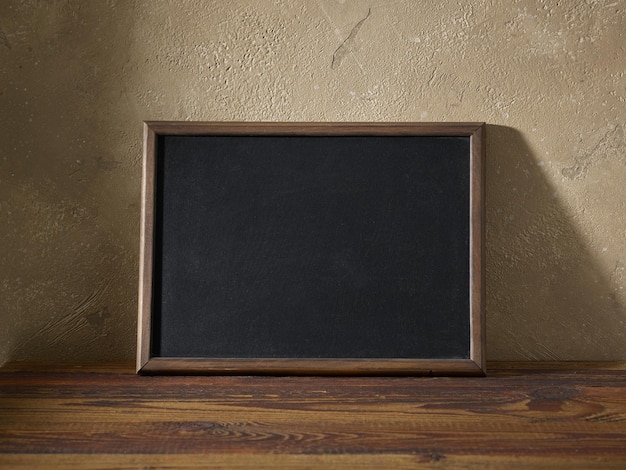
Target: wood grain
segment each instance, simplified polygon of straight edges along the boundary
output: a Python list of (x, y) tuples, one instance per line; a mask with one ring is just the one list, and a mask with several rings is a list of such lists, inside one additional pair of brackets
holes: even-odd
[(485, 132), (485, 126), (480, 126), (473, 131), (470, 138), (471, 144), (470, 163), (471, 167), (470, 176), (470, 277), (470, 304), (471, 326), (470, 358), (483, 370), (485, 370), (486, 359), (485, 354), (486, 333), (485, 310), (486, 305), (485, 270), (485, 216), (486, 212), (485, 201), (486, 182), (485, 175), (485, 159), (486, 155)]
[(225, 359), (187, 358), (152, 358), (138, 373), (145, 374), (175, 374), (190, 375), (199, 374), (222, 375), (230, 374), (235, 375), (261, 374), (270, 375), (348, 375), (352, 376), (369, 375), (414, 375), (437, 376), (454, 375), (481, 376), (485, 375), (484, 366), (479, 365), (471, 359), (422, 359), (374, 359), (279, 359), (271, 358), (249, 359), (230, 358)]
[[(0, 373), (0, 468), (35, 468), (43, 464), (52, 468), (100, 468), (149, 466), (153, 468), (267, 468), (276, 466), (294, 468), (413, 468), (421, 463), (448, 468), (554, 467), (603, 468), (623, 468), (626, 462), (626, 367), (622, 364), (491, 364), (488, 378), (424, 377), (263, 377), (136, 376), (131, 365), (47, 365), (7, 364)], [(84, 457), (89, 454), (101, 454), (97, 460)]]
[(26, 454), (0, 454), (0, 467), (16, 470), (28, 470), (44, 468), (50, 470), (65, 470), (70, 469), (93, 470), (116, 469), (159, 470), (186, 469), (308, 469), (347, 469), (376, 470), (393, 469), (402, 470), (419, 468), (450, 469), (503, 469), (512, 470), (545, 469), (549, 470), (578, 468), (583, 469), (614, 469), (623, 470), (623, 463), (606, 459), (583, 456), (545, 457), (541, 456), (501, 457), (496, 458), (477, 456), (459, 456), (453, 455), (441, 460), (436, 455), (412, 454), (398, 454), (316, 455), (308, 454), (298, 455), (274, 454), (270, 455), (252, 454), (179, 454), (175, 455), (117, 454), (100, 454), (96, 456), (88, 454), (42, 454), (38, 455)]
[(152, 306), (154, 226), (156, 166), (155, 162), (156, 154), (156, 134), (148, 125), (144, 123), (143, 169), (142, 186), (140, 238), (139, 281), (138, 294), (138, 319), (137, 342), (137, 359), (136, 370), (140, 369), (148, 362), (150, 355), (151, 319)]
[(429, 123), (425, 122), (416, 123), (412, 122), (381, 122), (377, 123), (361, 122), (262, 122), (212, 122), (170, 121), (148, 121), (144, 124), (157, 134), (162, 135), (248, 135), (262, 133), (266, 135), (324, 135), (328, 136), (348, 134), (353, 135), (428, 135), (465, 136), (477, 131), (485, 123), (479, 122), (460, 122), (456, 123), (448, 122), (444, 123), (436, 122)]

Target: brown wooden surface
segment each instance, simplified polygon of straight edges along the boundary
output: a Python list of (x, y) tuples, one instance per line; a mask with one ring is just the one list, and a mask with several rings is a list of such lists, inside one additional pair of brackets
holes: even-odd
[(138, 293), (138, 318), (137, 341), (137, 357), (136, 370), (141, 369), (149, 359), (150, 353), (150, 323), (152, 307), (153, 262), (154, 242), (155, 182), (156, 165), (155, 161), (156, 155), (156, 134), (148, 125), (144, 123), (143, 170), (142, 182), (140, 240), (139, 280)]
[(469, 359), (445, 359), (437, 360), (391, 359), (387, 360), (347, 359), (250, 359), (162, 358), (153, 358), (139, 372), (144, 375), (176, 374), (193, 375), (245, 375), (249, 374), (262, 375), (347, 375), (351, 376), (394, 375), (449, 376), (459, 375), (468, 376), (485, 376), (484, 367)]
[(489, 376), (476, 378), (428, 377), (171, 377), (134, 375), (133, 364), (23, 364), (6, 364), (0, 371), (0, 468), (412, 468), (422, 465), (445, 468), (626, 468), (626, 366), (622, 363), (522, 364), (489, 364)]
[(485, 316), (486, 299), (485, 268), (485, 222), (486, 208), (485, 204), (486, 182), (485, 174), (486, 148), (485, 132), (486, 126), (481, 125), (471, 134), (470, 171), (470, 271), (469, 275), (470, 287), (471, 343), (470, 357), (484, 370), (486, 365), (485, 348), (486, 327)]
[(247, 135), (261, 133), (272, 135), (342, 135), (348, 133), (355, 135), (444, 135), (449, 136), (458, 135), (462, 136), (469, 135), (485, 124), (481, 122), (339, 122), (204, 122), (182, 121), (146, 121), (146, 125), (156, 133), (162, 135)]

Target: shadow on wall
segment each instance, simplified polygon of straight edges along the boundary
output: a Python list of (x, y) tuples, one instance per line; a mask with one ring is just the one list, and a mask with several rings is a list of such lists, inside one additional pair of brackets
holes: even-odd
[(92, 2), (87, 9), (83, 2), (22, 2), (18, 8), (0, 4), (6, 47), (0, 49), (0, 62), (7, 65), (3, 77), (9, 86), (1, 101), (12, 111), (0, 116), (0, 126), (3, 130), (3, 159), (0, 163), (0, 238), (4, 244), (0, 256), (0, 364), (5, 360), (57, 360), (76, 361), (129, 359), (134, 356), (137, 288), (139, 167), (128, 150), (121, 147), (122, 136), (129, 131), (128, 122), (140, 122), (131, 116), (121, 91), (134, 76), (125, 72), (129, 58), (121, 52), (127, 49), (134, 19), (131, 2), (122, 2), (114, 9), (106, 2)]
[(519, 132), (508, 127), (489, 125), (487, 131), (487, 357), (494, 360), (601, 360), (626, 358), (626, 308), (618, 303), (610, 281), (597, 266), (567, 211)]

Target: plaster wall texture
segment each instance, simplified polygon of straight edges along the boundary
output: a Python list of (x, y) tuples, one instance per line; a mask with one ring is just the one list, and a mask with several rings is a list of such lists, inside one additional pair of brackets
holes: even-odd
[(135, 356), (140, 200), (142, 120), (348, 121), (487, 121), (487, 358), (493, 360), (626, 360), (626, 102), (626, 0), (512, 1), (324, 0), (149, 1), (3, 0), (0, 7), (0, 363), (9, 360), (126, 360)]

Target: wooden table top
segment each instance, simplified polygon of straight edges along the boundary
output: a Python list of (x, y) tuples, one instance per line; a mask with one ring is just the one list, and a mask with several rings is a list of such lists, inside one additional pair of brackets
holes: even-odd
[(185, 376), (149, 377), (134, 375), (133, 364), (40, 364), (12, 363), (0, 368), (0, 468), (91, 468), (418, 468), (626, 468), (626, 363), (490, 363), (487, 377), (299, 377), (228, 376), (210, 377)]

